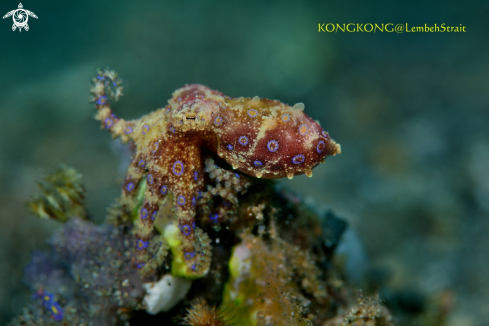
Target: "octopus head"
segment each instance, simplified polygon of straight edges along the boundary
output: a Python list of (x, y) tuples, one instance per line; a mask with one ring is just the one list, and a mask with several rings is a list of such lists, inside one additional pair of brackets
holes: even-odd
[(173, 93), (173, 97), (169, 100), (171, 114), (169, 120), (177, 131), (200, 130), (206, 130), (212, 123), (212, 118), (219, 110), (218, 102), (213, 99), (222, 95), (221, 94), (212, 90), (205, 86), (196, 84), (184, 86)]

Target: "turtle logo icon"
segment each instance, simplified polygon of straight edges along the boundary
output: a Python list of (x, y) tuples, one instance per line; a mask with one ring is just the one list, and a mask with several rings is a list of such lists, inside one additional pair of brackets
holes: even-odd
[(3, 19), (7, 18), (11, 16), (13, 17), (13, 20), (12, 31), (14, 31), (18, 28), (20, 33), (22, 29), (23, 27), (27, 32), (29, 29), (29, 27), (27, 23), (28, 19), (28, 16), (30, 16), (37, 19), (38, 18), (33, 12), (23, 9), (23, 7), (22, 3), (19, 3), (18, 8), (9, 12), (3, 16)]

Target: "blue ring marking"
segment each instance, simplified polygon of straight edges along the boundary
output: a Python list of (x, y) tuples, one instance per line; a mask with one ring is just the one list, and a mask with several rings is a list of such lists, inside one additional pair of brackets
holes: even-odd
[(142, 159), (138, 162), (138, 166), (142, 168), (144, 168), (146, 163), (144, 159)]
[(305, 160), (305, 156), (301, 154), (297, 155), (292, 158), (292, 162), (295, 164), (300, 164), (304, 162)]
[(104, 105), (107, 101), (107, 96), (105, 95), (103, 95), (99, 97), (95, 103), (99, 105)]
[(131, 127), (129, 126), (128, 126), (124, 129), (124, 133), (127, 134), (131, 134), (133, 131)]
[(218, 221), (219, 215), (216, 213), (212, 214), (209, 217), (212, 222), (213, 220), (213, 223), (218, 223)]
[(223, 106), (223, 103), (220, 102), (219, 105), (222, 109), (226, 109), (225, 103)]
[(175, 133), (176, 131), (174, 127), (172, 126), (170, 126), (169, 130), (171, 131), (169, 132)]
[(156, 219), (158, 212), (159, 211), (154, 211), (151, 216), (151, 220), (154, 221)]
[(145, 266), (145, 263), (138, 263), (137, 266), (138, 269), (140, 269)]
[[(183, 174), (184, 170), (184, 166), (183, 162), (182, 162), (178, 160), (173, 164), (173, 166), (172, 170), (175, 175), (179, 176)], [(179, 165), (181, 166), (181, 172), (176, 172), (176, 166)]]
[(290, 115), (288, 114), (284, 114), (281, 116), (281, 120), (286, 123), (290, 121), (291, 119)]
[(190, 234), (192, 230), (191, 226), (187, 225), (189, 224), (184, 224), (186, 225), (180, 226), (180, 228), (181, 232), (186, 236), (190, 235)]
[(104, 122), (105, 124), (105, 128), (108, 129), (111, 127), (112, 127), (113, 123), (113, 120), (110, 118), (106, 118)]
[(129, 182), (126, 187), (127, 191), (130, 192), (134, 189), (134, 184), (135, 183)]
[[(324, 150), (326, 146), (324, 140), (323, 142), (322, 140), (318, 142), (317, 148), (316, 148), (318, 153), (322, 153)], [(322, 147), (320, 150), (320, 145), (322, 145)]]
[(137, 248), (138, 250), (142, 250), (148, 247), (149, 245), (149, 241), (144, 241), (140, 239), (137, 242)]
[(198, 191), (198, 195), (197, 199), (199, 199), (203, 198), (202, 191)]
[(186, 252), (185, 254), (184, 252), (185, 259), (188, 260), (189, 260), (196, 256), (195, 252)]
[(150, 185), (152, 185), (154, 181), (154, 179), (152, 175), (153, 174), (148, 174), (147, 176), (147, 180)]
[(151, 151), (152, 153), (156, 153), (157, 149), (158, 151), (159, 146), (159, 142), (155, 142), (153, 145), (153, 149)]
[(322, 133), (322, 134), (324, 137), (329, 138), (329, 136), (327, 132), (323, 130)]
[(192, 267), (191, 267), (194, 272), (196, 271), (196, 263), (192, 264)]
[(279, 147), (279, 143), (275, 140), (270, 140), (267, 144), (267, 149), (271, 152), (275, 152), (277, 151)]
[(249, 140), (248, 141), (248, 137), (244, 136), (240, 136), (238, 140), (239, 143), (244, 146), (248, 144)]
[(194, 171), (194, 180), (197, 181), (198, 179), (198, 172), (196, 171)]
[(196, 198), (194, 197), (192, 197), (192, 205), (195, 206), (196, 204)]
[(112, 83), (115, 88), (117, 86), (116, 82), (114, 82)]
[[(298, 130), (301, 136), (302, 135), (306, 135), (309, 129), (307, 125), (305, 124), (303, 124), (299, 126)], [(302, 127), (305, 127), (306, 130), (303, 132), (301, 132)]]
[(258, 111), (254, 109), (251, 109), (247, 111), (248, 116), (252, 118), (256, 117), (258, 115)]
[(143, 208), (142, 208), (140, 212), (140, 215), (143, 220), (147, 218), (148, 217), (148, 213), (147, 209)]
[(195, 220), (192, 224), (192, 228), (195, 229)]
[(161, 185), (160, 192), (162, 195), (166, 195), (168, 189), (166, 185), (163, 185), (162, 187)]
[(253, 162), (254, 166), (259, 167), (263, 166), (263, 163), (261, 161), (257, 160), (256, 160)]
[(214, 124), (217, 125), (218, 125), (222, 124), (223, 120), (222, 117), (218, 116), (214, 119)]
[(177, 203), (182, 206), (185, 205), (186, 201), (185, 197), (183, 195), (179, 195), (177, 198)]
[(227, 150), (233, 150), (234, 148), (232, 144), (228, 144), (226, 147), (229, 149)]
[(235, 177), (239, 179), (240, 177), (241, 176), (237, 173), (234, 173)]
[(104, 77), (102, 76), (97, 76), (97, 79), (102, 80), (104, 80)]
[(223, 205), (226, 207), (230, 207), (231, 205), (229, 202), (225, 201), (223, 201)]
[(142, 128), (141, 133), (144, 135), (149, 131), (150, 127), (148, 125), (144, 125)]

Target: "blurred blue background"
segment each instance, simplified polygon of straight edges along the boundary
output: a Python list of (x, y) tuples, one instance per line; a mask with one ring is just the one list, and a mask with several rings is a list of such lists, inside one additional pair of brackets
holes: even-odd
[[(96, 67), (108, 65), (117, 70), (125, 81), (125, 96), (113, 108), (123, 118), (135, 118), (164, 105), (174, 90), (187, 83), (201, 83), (230, 96), (257, 96), (275, 99), (291, 104), (304, 102), (307, 114), (317, 120), (342, 147), (343, 153), (315, 169), (313, 178), (300, 177), (282, 182), (305, 196), (317, 206), (329, 205), (347, 219), (363, 240), (372, 266), (386, 268), (393, 273), (388, 285), (395, 289), (410, 288), (418, 290), (430, 297), (447, 291), (456, 297), (449, 325), (485, 325), (489, 317), (488, 251), (489, 247), (489, 91), (489, 2), (431, 1), (378, 1), (368, 4), (362, 1), (150, 1), (35, 1), (23, 2), (24, 8), (34, 12), (39, 18), (29, 18), (30, 31), (12, 32), (12, 18), (0, 20), (0, 324), (5, 324), (30, 298), (30, 292), (22, 286), (22, 270), (34, 248), (44, 248), (47, 237), (59, 226), (49, 221), (42, 221), (25, 212), (24, 203), (37, 190), (35, 182), (64, 162), (83, 172), (87, 193), (87, 203), (93, 218), (102, 222), (107, 205), (119, 194), (122, 172), (118, 148), (92, 118), (95, 109), (88, 102), (88, 83)], [(466, 26), (466, 33), (318, 33), (318, 23), (407, 23), (412, 26), (437, 25)], [(2, 0), (0, 4), (0, 15), (17, 8), (18, 2)]]

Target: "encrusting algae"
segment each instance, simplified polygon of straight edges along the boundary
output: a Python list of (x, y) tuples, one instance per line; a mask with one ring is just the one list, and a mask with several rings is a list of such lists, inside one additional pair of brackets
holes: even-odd
[[(361, 297), (373, 310), (370, 320), (365, 319), (354, 290), (347, 283), (343, 271), (333, 264), (334, 251), (346, 226), (329, 230), (315, 210), (310, 208), (294, 193), (278, 187), (271, 179), (302, 174), (312, 175), (311, 169), (329, 156), (340, 153), (340, 148), (319, 125), (303, 113), (303, 104), (289, 106), (277, 101), (257, 98), (230, 98), (201, 85), (188, 85), (176, 91), (167, 106), (136, 120), (126, 121), (115, 116), (109, 107), (109, 99), (118, 99), (122, 94), (122, 82), (113, 70), (103, 69), (93, 78), (90, 90), (97, 110), (96, 119), (116, 137), (134, 144), (135, 152), (124, 181), (122, 195), (110, 208), (105, 224), (96, 225), (88, 219), (83, 203), (84, 191), (80, 175), (73, 168), (63, 167), (40, 184), (41, 194), (28, 204), (29, 210), (38, 216), (66, 223), (50, 240), (51, 252), (35, 252), (25, 271), (25, 281), (36, 295), (19, 316), (12, 321), (12, 325), (140, 325), (182, 324), (191, 326), (258, 325), (393, 325), (390, 313), (378, 300)], [(148, 320), (148, 314), (158, 315)]]

